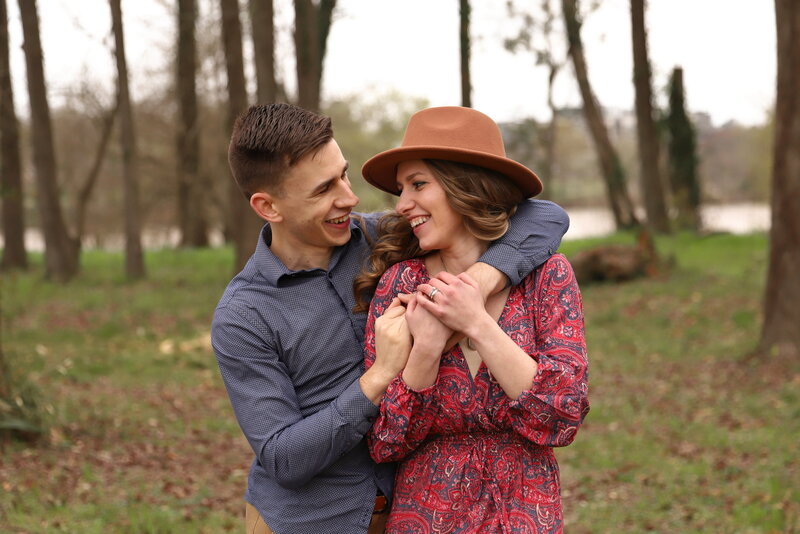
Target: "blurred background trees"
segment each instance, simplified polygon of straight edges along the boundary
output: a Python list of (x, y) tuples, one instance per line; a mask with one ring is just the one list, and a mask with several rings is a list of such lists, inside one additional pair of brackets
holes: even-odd
[(697, 138), (695, 129), (687, 113), (685, 102), (683, 79), (683, 70), (677, 67), (673, 69), (668, 88), (669, 96), (669, 105), (665, 119), (669, 166), (669, 180), (675, 212), (675, 223), (678, 228), (699, 231), (701, 227), (700, 209), (701, 195), (698, 169)]
[(30, 120), (33, 167), (36, 180), (36, 195), (40, 215), (39, 227), (44, 237), (45, 247), (45, 273), (47, 277), (59, 281), (68, 281), (78, 273), (80, 243), (76, 237), (70, 234), (64, 220), (60, 197), (60, 192), (51, 117), (43, 66), (43, 56), (40, 39), (37, 6), (36, 0), (18, 0), (20, 15), (23, 30), (27, 80), (31, 116)]
[(141, 220), (139, 196), (139, 171), (137, 141), (130, 94), (121, 5), (121, 0), (109, 0), (111, 9), (112, 29), (114, 37), (114, 53), (117, 70), (117, 91), (120, 119), (120, 140), (123, 170), (123, 208), (125, 251), (125, 273), (130, 280), (145, 277), (144, 257), (141, 242)]
[(466, 107), (472, 107), (472, 85), (470, 69), (470, 53), (471, 49), (470, 26), (471, 7), (469, 0), (459, 0), (459, 31), (461, 86), (461, 106)]
[[(340, 17), (343, 3), (302, 0), (276, 3), (271, 0), (177, 0), (159, 2), (165, 17), (174, 22), (175, 34), (165, 50), (162, 72), (152, 72), (153, 83), (135, 84), (138, 94), (130, 94), (130, 124), (135, 124), (141, 239), (144, 247), (169, 246), (199, 247), (229, 243), (236, 251), (236, 267), (251, 254), (260, 224), (234, 186), (227, 167), (226, 148), (233, 119), (253, 102), (288, 101), (321, 110), (334, 118), (335, 135), (350, 161), (356, 190), (365, 211), (391, 207), (391, 199), (365, 185), (357, 176), (361, 163), (372, 154), (399, 143), (407, 117), (428, 102), (391, 91), (369, 92), (358, 86), (359, 61), (353, 57), (354, 92), (346, 96), (328, 97), (322, 84), (328, 36)], [(550, 114), (544, 121), (527, 116), (501, 124), (509, 154), (537, 170), (545, 180), (547, 197), (572, 208), (594, 206), (611, 210), (618, 229), (644, 223), (665, 229), (654, 213), (666, 213), (675, 227), (702, 230), (702, 205), (736, 202), (766, 202), (770, 195), (772, 120), (762, 125), (713, 124), (706, 113), (688, 113), (682, 71), (677, 66), (668, 89), (654, 83), (647, 60), (646, 3), (636, 0), (630, 3), (636, 68), (634, 79), (641, 95), (626, 109), (606, 108), (591, 90), (591, 70), (581, 38), (582, 23), (592, 17), (598, 4), (569, 0), (540, 0), (532, 3), (508, 2), (507, 23), (498, 35), (470, 35), (471, 2), (462, 2), (451, 13), (459, 38), (462, 103), (471, 104), (470, 50), (476, 44), (495, 38), (516, 54), (531, 54), (530, 68), (547, 72), (544, 86), (531, 88), (532, 95), (546, 92)], [(11, 89), (2, 90), (3, 144), (3, 201), (4, 264), (22, 266), (25, 230), (45, 243), (47, 276), (66, 281), (77, 272), (79, 247), (125, 247), (125, 182), (127, 145), (119, 91), (88, 69), (82, 79), (63, 84), (57, 107), (50, 112), (41, 60), (42, 52), (34, 40), (36, 18), (30, 15), (37, 4), (23, 1), (31, 112), (17, 122)], [(558, 79), (575, 78), (584, 104), (574, 108), (559, 106), (552, 94)], [(660, 183), (662, 208), (647, 209), (648, 184)], [(13, 147), (14, 131), (20, 132), (17, 151)], [(15, 171), (14, 152), (19, 154), (19, 171)], [(102, 45), (112, 47), (111, 31)]]
[(562, 0), (562, 9), (569, 47), (568, 49), (583, 102), (583, 112), (594, 143), (602, 175), (605, 181), (609, 204), (618, 228), (629, 228), (639, 225), (628, 190), (626, 174), (617, 151), (612, 143), (602, 109), (592, 90), (581, 37), (581, 14), (578, 0)]
[(770, 239), (769, 264), (765, 294), (764, 320), (759, 349), (767, 355), (786, 354), (797, 360), (800, 356), (800, 278), (800, 200), (800, 4), (792, 0), (775, 0), (777, 28), (777, 92), (775, 114), (775, 134), (773, 147), (772, 192), (771, 200), (772, 220)]
[(635, 104), (640, 175), (640, 185), (647, 221), (653, 230), (663, 233), (669, 233), (670, 226), (665, 197), (664, 186), (661, 179), (658, 133), (654, 116), (650, 61), (648, 55), (645, 16), (645, 0), (630, 0), (633, 55), (633, 75), (635, 90)]
[(24, 240), (25, 220), (23, 200), (19, 129), (14, 103), (10, 69), (8, 20), (6, 0), (0, 0), (0, 188), (4, 245), (0, 267), (6, 269), (26, 269), (28, 262)]

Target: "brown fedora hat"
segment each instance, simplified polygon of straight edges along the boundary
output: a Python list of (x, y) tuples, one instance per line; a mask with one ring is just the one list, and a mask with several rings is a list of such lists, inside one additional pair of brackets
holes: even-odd
[(396, 185), (396, 167), (400, 162), (418, 159), (439, 159), (475, 165), (499, 172), (515, 182), (527, 197), (535, 196), (542, 191), (542, 183), (535, 173), (523, 165), (511, 159), (507, 158), (500, 129), (489, 116), (470, 108), (453, 106), (429, 108), (417, 112), (410, 118), (401, 146), (375, 155), (362, 166), (362, 175), (371, 185), (395, 195), (399, 194)]

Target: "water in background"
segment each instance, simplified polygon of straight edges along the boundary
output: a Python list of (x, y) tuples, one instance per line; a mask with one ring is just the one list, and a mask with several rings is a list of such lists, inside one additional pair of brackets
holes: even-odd
[[(770, 226), (770, 210), (767, 204), (743, 203), (741, 204), (715, 205), (704, 206), (701, 211), (704, 230), (708, 232), (724, 232), (736, 234), (742, 234), (767, 231)], [(570, 217), (570, 228), (564, 238), (565, 240), (604, 236), (614, 232), (615, 228), (613, 216), (610, 210), (603, 208), (575, 208), (566, 210)], [(644, 213), (637, 213), (641, 218)]]
[[(742, 204), (712, 205), (703, 207), (702, 214), (704, 229), (710, 232), (726, 232), (738, 234), (767, 231), (770, 225), (770, 210), (767, 204), (743, 203)], [(612, 213), (607, 208), (567, 208), (571, 222), (565, 240), (605, 236), (615, 231)], [(143, 246), (147, 249), (155, 249), (177, 246), (179, 235), (176, 228), (165, 228), (161, 230), (143, 232)], [(91, 237), (84, 240), (83, 249), (102, 248), (106, 250), (121, 251), (124, 244), (122, 235), (104, 237), (101, 243), (93, 242)], [(44, 240), (38, 229), (28, 229), (25, 235), (27, 250), (33, 252), (40, 252), (44, 250)], [(212, 246), (222, 245), (223, 240), (220, 231), (211, 234)], [(2, 246), (2, 236), (0, 236), (0, 246)]]

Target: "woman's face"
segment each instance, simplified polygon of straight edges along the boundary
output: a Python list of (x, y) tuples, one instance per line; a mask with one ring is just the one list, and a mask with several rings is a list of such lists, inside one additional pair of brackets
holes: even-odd
[(399, 163), (396, 174), (397, 184), (400, 196), (396, 206), (396, 211), (409, 221), (422, 249), (427, 251), (446, 249), (467, 233), (462, 216), (455, 212), (447, 200), (447, 193), (426, 164), (421, 160), (411, 160)]

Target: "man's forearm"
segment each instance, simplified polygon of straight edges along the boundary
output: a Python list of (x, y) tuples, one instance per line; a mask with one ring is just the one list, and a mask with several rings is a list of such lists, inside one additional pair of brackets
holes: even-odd
[(466, 272), (477, 281), (480, 287), (484, 302), (488, 299), (489, 296), (497, 293), (503, 289), (508, 285), (509, 279), (503, 272), (492, 266), (486, 263), (478, 262), (471, 266)]
[(389, 372), (384, 371), (379, 367), (374, 365), (369, 369), (360, 377), (359, 384), (364, 395), (376, 406), (380, 405), (383, 396), (388, 386), (396, 375), (393, 375)]
[[(296, 488), (305, 484), (348, 452), (361, 441), (371, 425), (370, 418), (377, 414), (377, 408), (362, 395), (357, 380), (334, 401), (320, 411), (298, 420), (275, 433), (264, 443), (258, 458), (269, 474), (273, 478), (282, 486), (289, 488)], [(258, 428), (257, 422), (251, 420), (246, 427)]]

